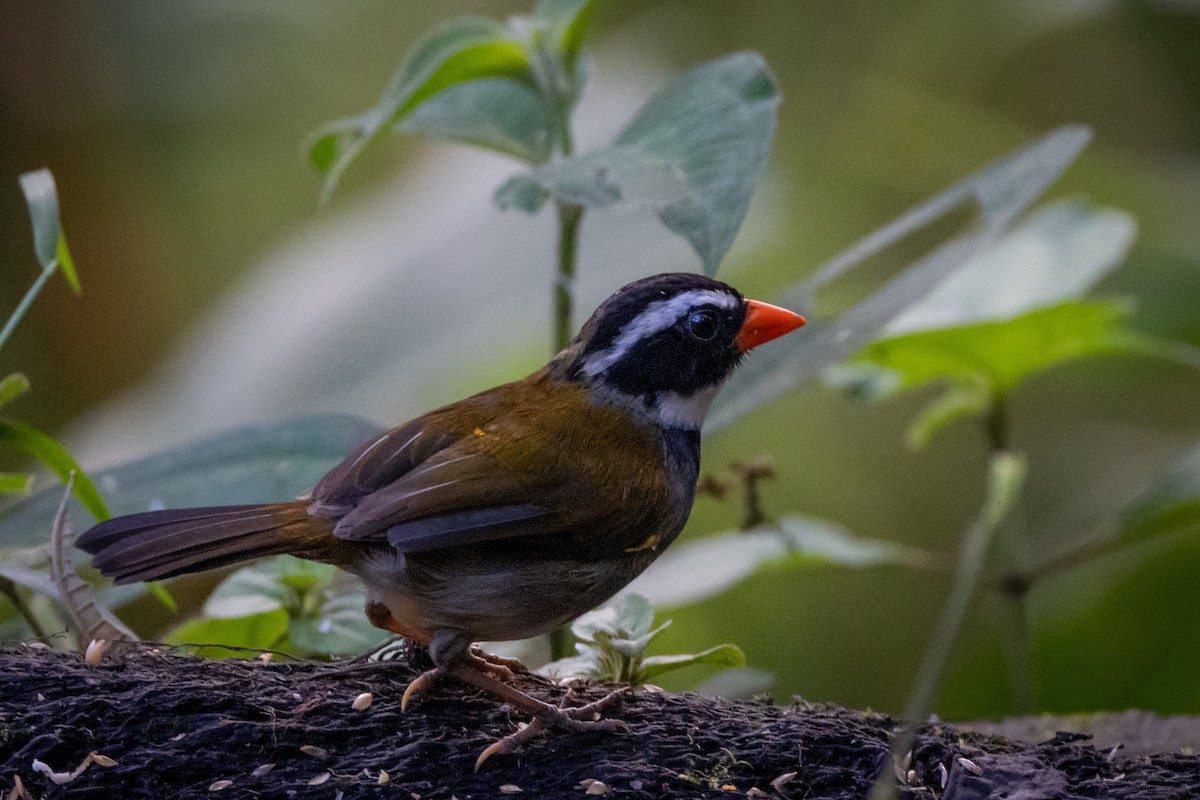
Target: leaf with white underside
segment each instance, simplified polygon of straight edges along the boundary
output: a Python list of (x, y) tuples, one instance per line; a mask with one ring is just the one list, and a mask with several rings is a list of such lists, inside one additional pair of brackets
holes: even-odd
[(727, 590), (756, 572), (769, 566), (821, 567), (830, 565), (852, 568), (895, 566), (928, 570), (942, 568), (942, 559), (937, 554), (902, 544), (853, 536), (832, 522), (789, 514), (778, 521), (778, 527), (765, 527), (749, 531), (733, 531), (675, 545), (664, 553), (646, 572), (627, 587), (627, 591), (643, 595), (656, 607), (680, 606), (701, 601)]
[[(893, 319), (928, 295), (932, 289), (997, 240), (1076, 158), (1092, 135), (1083, 126), (1066, 126), (976, 173), (867, 236), (822, 266), (813, 276), (790, 289), (782, 304), (798, 308), (813, 321), (797, 334), (764, 345), (736, 372), (715, 402), (705, 427), (706, 433), (722, 429), (738, 417), (816, 375), (830, 365), (842, 361), (876, 338)], [(811, 312), (818, 292), (856, 265), (966, 204), (971, 204), (978, 212), (978, 224), (969, 232), (952, 239), (919, 258), (881, 288), (836, 319), (823, 319)]]

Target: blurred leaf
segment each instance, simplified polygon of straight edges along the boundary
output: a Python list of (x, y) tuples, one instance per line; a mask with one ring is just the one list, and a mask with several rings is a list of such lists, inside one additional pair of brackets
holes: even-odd
[(11, 373), (0, 381), (0, 407), (6, 405), (17, 397), (29, 391), (30, 387), (30, 383), (27, 377), (22, 373)]
[[(800, 335), (785, 337), (759, 348), (719, 394), (705, 426), (706, 433), (720, 430), (738, 417), (812, 377), (830, 365), (842, 361), (873, 340), (886, 325), (995, 240), (1073, 162), (1092, 135), (1082, 126), (1065, 126), (971, 176), (867, 236), (822, 266), (812, 277), (794, 286), (782, 304), (800, 308), (811, 322)], [(861, 262), (970, 201), (978, 205), (980, 219), (976, 231), (951, 240), (917, 260), (873, 294), (836, 319), (819, 319), (810, 311), (818, 291)]]
[(967, 384), (982, 380), (992, 393), (1002, 396), (1029, 375), (1074, 358), (1101, 353), (1145, 352), (1140, 337), (1124, 326), (1132, 311), (1127, 303), (1116, 301), (1100, 302), (1070, 302), (1030, 312), (1003, 322), (989, 322), (939, 330), (911, 333), (876, 342), (868, 346), (855, 361), (860, 364), (870, 363), (900, 376), (899, 390), (915, 387), (936, 379), (946, 379)]
[(1129, 544), (1183, 531), (1200, 532), (1200, 446), (1189, 452), (1170, 469), (1159, 483), (1136, 502), (1123, 516), (1121, 527), (1113, 540), (1113, 544)]
[(370, 624), (363, 612), (367, 592), (360, 582), (347, 582), (330, 587), (326, 598), (315, 615), (292, 619), (289, 629), (289, 640), (308, 656), (330, 656), (347, 655), (364, 652), (378, 645), (390, 635)]
[(504, 78), (481, 78), (449, 87), (420, 104), (395, 125), (394, 131), (401, 133), (419, 133), (444, 141), (457, 142), (493, 150), (529, 163), (542, 163), (550, 157), (553, 140), (550, 120), (544, 105), (535, 92), (526, 85)]
[[(63, 446), (51, 437), (15, 420), (0, 417), (0, 441), (5, 442), (36, 458), (51, 469), (66, 483), (74, 472), (74, 494), (98, 522), (111, 516), (101, 496), (92, 482)], [(0, 540), (7, 544), (14, 544), (14, 540)], [(44, 529), (38, 533), (44, 536)]]
[[(313, 135), (309, 150), (313, 164), (326, 175), (320, 202), (326, 203), (344, 171), (379, 133), (399, 123), (424, 101), (455, 85), (483, 78), (507, 78), (536, 88), (525, 47), (506, 26), (485, 17), (463, 17), (449, 20), (434, 30), (417, 44), (398, 71), (376, 106), (368, 111), (327, 124)], [(499, 148), (499, 139), (481, 131), (466, 131), (456, 139), (484, 139)], [(497, 127), (511, 134), (514, 130), (510, 122), (497, 122)], [(431, 127), (443, 129), (450, 114)], [(522, 150), (536, 150), (536, 144), (528, 141)], [(465, 123), (473, 117), (459, 115)]]
[(768, 693), (774, 684), (775, 678), (771, 673), (755, 668), (742, 666), (724, 669), (695, 687), (694, 691), (700, 694), (735, 699), (745, 700)]
[(29, 494), (32, 486), (33, 476), (31, 475), (19, 473), (6, 473), (0, 473), (0, 494)]
[[(96, 484), (102, 487), (115, 513), (121, 515), (164, 508), (280, 501), (289, 500), (312, 487), (320, 477), (360, 443), (383, 432), (379, 426), (345, 415), (317, 415), (264, 425), (235, 428), (143, 459), (94, 473)], [(0, 543), (9, 545), (43, 541), (59, 497), (53, 487), (11, 507), (0, 516)]]
[[(257, 649), (270, 649), (277, 646), (284, 638), (288, 630), (288, 613), (281, 609), (235, 618), (201, 618), (187, 622), (168, 633), (165, 638), (167, 643), (179, 645), (183, 644), (200, 645), (212, 644)], [(222, 647), (196, 647), (197, 653), (207, 657), (225, 657), (236, 654)]]
[(628, 586), (628, 591), (642, 594), (656, 607), (670, 607), (698, 602), (727, 590), (761, 569), (774, 565), (801, 568), (830, 565), (852, 568), (895, 566), (925, 570), (941, 568), (941, 558), (933, 553), (897, 543), (855, 537), (832, 523), (796, 515), (789, 515), (778, 520), (779, 527), (722, 533), (675, 545), (669, 549), (641, 576)]
[[(756, 53), (737, 53), (690, 70), (652, 97), (617, 137), (612, 146), (565, 159), (529, 173), (526, 178), (564, 202), (598, 208), (622, 201), (651, 206), (668, 228), (688, 240), (703, 262), (705, 274), (714, 275), (743, 221), (753, 188), (765, 165), (775, 125), (776, 108), (780, 100), (776, 82), (762, 57)], [(497, 204), (534, 211), (541, 206), (519, 200), (536, 197), (523, 182), (507, 182), (497, 194)]]
[(52, 526), (49, 545), (50, 565), (50, 575), (58, 590), (58, 600), (73, 622), (78, 646), (81, 653), (89, 642), (97, 639), (139, 641), (138, 637), (106, 608), (97, 602), (92, 587), (76, 573), (72, 553), (75, 535), (67, 518), (67, 508), (76, 476), (72, 474), (69, 478)]
[(1039, 308), (1065, 301), (1082, 299), (1089, 290), (1121, 263), (1136, 235), (1136, 224), (1130, 215), (1113, 209), (1097, 209), (1086, 201), (1078, 199), (1051, 203), (1035, 211), (995, 243), (977, 254), (919, 301), (907, 309), (887, 326), (886, 332), (891, 335), (985, 321), (999, 321)]
[(44, 569), (48, 559), (44, 545), (24, 550), (4, 552), (0, 557), (0, 577), (9, 580), (34, 592), (59, 602), (61, 598), (58, 586)]
[(724, 644), (712, 647), (699, 653), (647, 657), (643, 659), (639, 677), (640, 682), (648, 681), (658, 675), (678, 669), (697, 664), (707, 664), (725, 667), (739, 667), (745, 665), (745, 653), (733, 644)]
[(945, 426), (960, 418), (984, 413), (989, 407), (991, 399), (986, 385), (981, 381), (964, 380), (962, 383), (947, 390), (925, 408), (910, 425), (906, 436), (909, 446), (915, 449), (923, 447)]
[(280, 556), (235, 570), (213, 590), (202, 609), (207, 618), (235, 619), (282, 610), (288, 615), (287, 637), (289, 645), (309, 656), (344, 655), (363, 651), (383, 640), (388, 634), (370, 625), (362, 611), (367, 596), (363, 585), (339, 573), (335, 567), (290, 556)]
[(279, 571), (271, 567), (273, 561), (240, 568), (223, 580), (211, 593), (204, 604), (203, 612), (206, 616), (218, 619), (228, 619), (244, 617), (287, 608), (289, 600), (289, 591), (280, 581)]
[(54, 179), (50, 171), (45, 168), (20, 174), (19, 181), (26, 200), (33, 231), (35, 250), (39, 262), (45, 270), (60, 268), (75, 292), (81, 292), (81, 284), (67, 245), (61, 222), (58, 197)]
[(545, 25), (557, 50), (562, 54), (566, 66), (571, 67), (577, 59), (588, 25), (597, 5), (596, 0), (539, 0), (533, 15), (534, 21)]
[[(992, 322), (902, 335), (870, 344), (853, 363), (854, 392), (875, 398), (942, 379), (952, 384), (946, 393), (921, 415), (908, 435), (916, 444), (926, 441), (943, 425), (961, 415), (987, 409), (1029, 376), (1076, 358), (1104, 354), (1162, 355), (1163, 343), (1125, 327), (1131, 311), (1125, 302), (1070, 302), (1030, 312), (1004, 322)], [(868, 366), (879, 369), (879, 383), (864, 392), (863, 386), (869, 379)], [(837, 384), (839, 371), (830, 372), (829, 382)]]

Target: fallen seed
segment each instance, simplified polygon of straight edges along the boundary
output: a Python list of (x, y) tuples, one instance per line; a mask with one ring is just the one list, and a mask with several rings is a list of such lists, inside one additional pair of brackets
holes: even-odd
[(110, 757), (98, 753), (92, 752), (90, 757), (94, 763), (102, 767), (108, 768), (117, 766), (118, 762)]
[(377, 783), (382, 786), (388, 784), (390, 781), (390, 777), (386, 770), (380, 769)]
[(216, 781), (209, 785), (208, 790), (210, 792), (215, 792), (220, 791), (233, 785), (233, 781), (225, 779)]
[(939, 775), (940, 785), (942, 789), (946, 788), (948, 781), (948, 772), (944, 764), (939, 762), (937, 769)]
[(370, 692), (363, 692), (356, 696), (352, 703), (352, 709), (358, 711), (364, 710), (370, 707), (373, 702), (373, 694)]
[(969, 772), (975, 775), (982, 775), (982, 769), (974, 762), (968, 758), (960, 756), (956, 758), (957, 763)]
[(523, 792), (523, 789), (516, 785), (510, 783), (508, 784), (504, 784), (499, 787), (499, 791), (504, 794), (514, 794)]
[(784, 773), (778, 776), (769, 783), (777, 791), (794, 779), (798, 773), (794, 771)]
[(263, 664), (267, 664), (271, 662), (274, 654), (270, 652), (265, 652), (258, 655), (258, 660)]
[(766, 798), (771, 795), (758, 787), (752, 787), (747, 793), (747, 798)]
[(595, 780), (587, 787), (584, 793), (590, 796), (606, 795), (611, 792), (611, 787), (602, 781)]
[(107, 647), (107, 640), (103, 639), (93, 639), (86, 648), (85, 655), (85, 663), (89, 666), (94, 667), (98, 665), (104, 654)]
[(327, 771), (315, 776), (307, 781), (307, 785), (315, 786), (324, 784), (331, 778), (331, 774)]
[(325, 749), (317, 746), (309, 745), (305, 745), (298, 748), (305, 754), (318, 759), (324, 758), (328, 755), (328, 751)]
[(265, 763), (254, 769), (251, 773), (251, 777), (261, 777), (267, 774), (273, 770), (276, 765), (273, 763)]

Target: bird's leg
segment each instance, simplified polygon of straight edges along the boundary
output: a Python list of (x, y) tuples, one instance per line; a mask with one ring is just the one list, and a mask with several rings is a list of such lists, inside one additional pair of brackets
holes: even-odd
[[(472, 650), (469, 633), (453, 629), (441, 629), (434, 634), (430, 643), (430, 653), (437, 667), (422, 674), (410, 683), (403, 696), (401, 706), (403, 711), (413, 695), (425, 691), (439, 678), (449, 676), (495, 696), (515, 709), (529, 714), (533, 719), (528, 725), (485, 748), (476, 761), (476, 771), (492, 755), (510, 753), (545, 730), (556, 728), (571, 730), (629, 730), (624, 721), (601, 719), (601, 714), (620, 700), (625, 690), (617, 690), (596, 701), (579, 707), (561, 708), (540, 700), (509, 684), (496, 674), (498, 665)], [(510, 679), (512, 673), (503, 668)]]

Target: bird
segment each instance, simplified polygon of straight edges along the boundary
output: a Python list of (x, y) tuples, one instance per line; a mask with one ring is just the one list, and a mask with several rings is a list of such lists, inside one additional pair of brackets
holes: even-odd
[(400, 707), (447, 675), (492, 694), (532, 717), (531, 724), (487, 747), (476, 762), (515, 750), (545, 729), (622, 729), (624, 722), (601, 718), (619, 692), (579, 708), (558, 708), (511, 685), (520, 662), (483, 653), (474, 642), (523, 639), (543, 634), (602, 604), (645, 570), (679, 534), (691, 512), (699, 476), (701, 425), (715, 394), (750, 350), (806, 324), (802, 315), (746, 297), (724, 282), (694, 273), (664, 273), (631, 282), (603, 301), (565, 348), (538, 371), (431, 411), (362, 444), (295, 501), (152, 511), (107, 519), (76, 540), (101, 573), (121, 583), (156, 580), (284, 553), (337, 566), (361, 578), (367, 589), (365, 612), (372, 625), (426, 645), (434, 666), (409, 683)]

